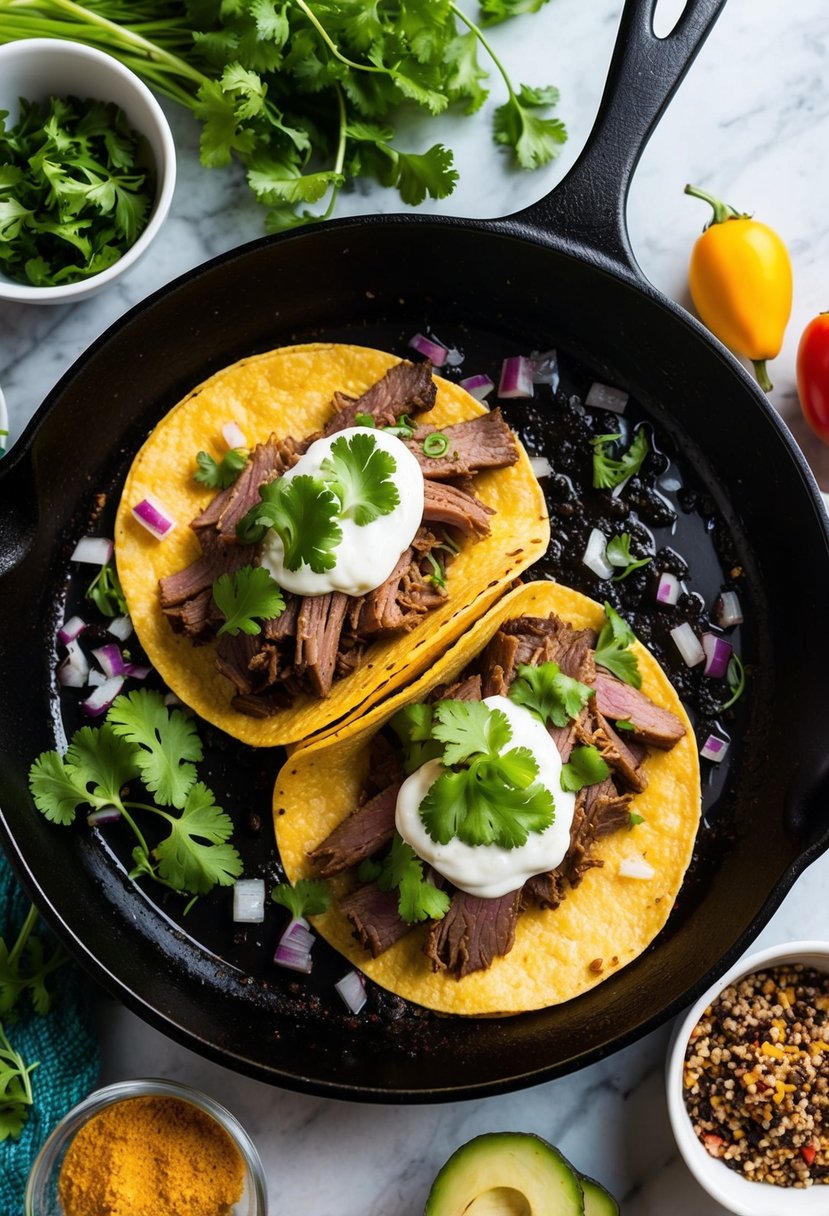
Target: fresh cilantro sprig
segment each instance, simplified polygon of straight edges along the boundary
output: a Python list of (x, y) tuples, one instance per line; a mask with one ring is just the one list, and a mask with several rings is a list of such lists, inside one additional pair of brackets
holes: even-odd
[(87, 588), (85, 595), (105, 617), (114, 617), (126, 614), (128, 610), (126, 601), (116, 570), (114, 559), (110, 560), (102, 566)]
[(620, 570), (619, 574), (613, 576), (612, 581), (622, 581), (636, 570), (645, 566), (651, 562), (652, 557), (636, 558), (631, 554), (630, 547), (632, 539), (631, 535), (627, 533), (622, 533), (611, 538), (606, 547), (606, 559), (612, 566)]
[(196, 458), (197, 468), (193, 476), (196, 481), (210, 488), (221, 489), (227, 488), (235, 482), (248, 462), (249, 452), (243, 448), (234, 448), (227, 451), (219, 462), (206, 451), (198, 451)]
[(507, 717), (501, 710), (492, 709), (479, 701), (442, 700), (434, 706), (432, 736), (443, 744), (442, 762), (444, 769), (431, 786), (420, 805), (420, 815), (426, 831), (433, 840), (443, 844), (456, 837), (468, 845), (496, 844), (504, 848), (519, 847), (525, 843), (530, 832), (541, 832), (553, 822), (555, 811), (553, 794), (536, 779), (539, 769), (532, 752), (526, 747), (507, 748), (513, 733)]
[[(79, 809), (116, 808), (136, 838), (131, 877), (147, 876), (179, 893), (206, 894), (215, 885), (230, 885), (242, 872), (241, 858), (229, 842), (233, 829), (231, 818), (215, 803), (213, 794), (197, 777), (196, 763), (203, 756), (194, 721), (179, 710), (166, 708), (160, 693), (142, 688), (116, 698), (101, 726), (79, 728), (62, 757), (57, 751), (45, 751), (31, 766), (28, 783), (37, 809), (55, 824), (72, 824)], [(135, 821), (134, 812), (148, 813), (165, 824), (167, 835), (151, 848)], [(132, 785), (139, 780), (154, 799), (152, 803), (131, 797)]]
[(380, 517), (391, 513), (399, 504), (400, 498), (393, 476), (397, 468), (397, 462), (392, 454), (379, 446), (371, 434), (359, 433), (351, 436), (338, 438), (331, 444), (331, 455), (322, 462), (321, 473), (323, 480), (340, 503), (340, 518), (350, 518), (359, 526), (364, 526)]
[(278, 616), (285, 610), (285, 601), (282, 591), (265, 567), (247, 565), (232, 573), (226, 571), (213, 583), (213, 597), (225, 620), (218, 630), (219, 634), (228, 633), (234, 636), (241, 631), (249, 635), (257, 635), (262, 631), (258, 620), (267, 620)]
[(599, 634), (594, 656), (596, 664), (610, 671), (620, 679), (636, 688), (641, 687), (641, 675), (636, 656), (629, 648), (635, 640), (635, 635), (630, 627), (607, 601), (604, 605), (605, 615), (605, 622)]
[(401, 919), (408, 923), (442, 919), (449, 910), (450, 896), (424, 877), (422, 861), (411, 847), (395, 832), (389, 850), (379, 863), (369, 859), (360, 864), (358, 875), (362, 881), (375, 881), (380, 890), (387, 891), (398, 890), (398, 911)]
[(556, 662), (546, 662), (538, 665), (528, 664), (518, 664), (516, 677), (510, 687), (509, 698), (535, 713), (544, 723), (562, 727), (578, 716), (591, 696), (595, 696), (595, 689), (563, 673)]
[(14, 1049), (7, 1036), (3, 1026), (0, 1022), (0, 1143), (7, 1139), (18, 1139), (28, 1118), (29, 1111), (34, 1101), (30, 1074), (39, 1066), (39, 1062), (27, 1064), (19, 1052)]
[(443, 745), (432, 733), (434, 714), (432, 705), (420, 702), (415, 702), (404, 706), (393, 715), (389, 722), (389, 726), (397, 736), (403, 751), (403, 766), (405, 773), (410, 774), (430, 760), (440, 758), (443, 753)]
[(324, 913), (330, 905), (331, 893), (328, 885), (323, 879), (298, 879), (294, 886), (287, 882), (279, 883), (272, 889), (271, 896), (274, 902), (286, 908), (291, 914), (293, 918), (297, 919)]
[(597, 784), (604, 780), (610, 773), (609, 767), (597, 748), (591, 745), (573, 747), (568, 763), (563, 764), (561, 774), (561, 785), (563, 790), (576, 793), (586, 786)]
[(650, 449), (648, 434), (644, 427), (640, 427), (636, 431), (630, 446), (619, 455), (613, 455), (610, 447), (622, 438), (620, 432), (596, 436), (591, 441), (593, 448), (593, 487), (599, 489), (615, 489), (639, 471)]

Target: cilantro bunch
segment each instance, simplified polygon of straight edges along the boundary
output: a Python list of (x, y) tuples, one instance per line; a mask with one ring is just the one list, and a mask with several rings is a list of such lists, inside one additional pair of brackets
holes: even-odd
[(542, 7), (546, 0), (480, 0), (480, 25), (451, 0), (286, 0), (280, 4), (249, 0), (90, 0), (84, 5), (61, 0), (0, 0), (0, 42), (36, 35), (74, 38), (95, 45), (119, 58), (153, 88), (191, 109), (202, 125), (200, 153), (203, 165), (213, 167), (241, 161), (254, 196), (268, 208), (266, 228), (274, 232), (330, 216), (338, 193), (350, 179), (368, 177), (397, 190), (403, 202), (412, 205), (451, 194), (457, 179), (451, 151), (438, 142), (422, 153), (408, 152), (396, 143), (394, 121), (402, 105), (414, 106), (433, 117), (452, 108), (460, 115), (474, 116), (488, 97), (488, 72), (478, 59), (483, 51), (501, 78), (507, 98), (493, 112), (493, 140), (511, 151), (519, 167), (532, 170), (555, 158), (567, 136), (562, 122), (548, 113), (558, 100), (557, 89), (514, 84), (481, 28)]
[[(216, 885), (230, 885), (242, 872), (241, 858), (229, 842), (233, 828), (231, 818), (215, 803), (213, 793), (198, 779), (195, 763), (204, 756), (194, 721), (178, 709), (168, 710), (160, 693), (144, 689), (116, 697), (101, 727), (81, 727), (74, 735), (64, 756), (55, 751), (44, 752), (31, 766), (28, 783), (36, 806), (50, 821), (64, 826), (73, 822), (79, 809), (117, 812), (132, 831), (137, 842), (132, 852), (133, 866), (130, 877), (146, 876), (177, 892), (195, 895), (205, 894)], [(148, 813), (163, 824), (166, 834), (151, 848), (136, 821), (135, 812)], [(132, 796), (136, 785), (147, 790), (153, 801)]]

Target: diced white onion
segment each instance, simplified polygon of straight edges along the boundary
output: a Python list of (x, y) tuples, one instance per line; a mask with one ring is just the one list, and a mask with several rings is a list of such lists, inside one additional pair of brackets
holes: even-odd
[(416, 333), (409, 341), (408, 345), (429, 360), (436, 367), (442, 367), (447, 359), (448, 351), (446, 347), (420, 333)]
[(514, 356), (503, 359), (498, 389), (498, 396), (505, 399), (530, 398), (534, 396), (533, 367), (532, 360), (525, 356)]
[(591, 530), (583, 557), (582, 562), (601, 579), (608, 579), (613, 575), (614, 569), (608, 562), (606, 558), (606, 549), (607, 539), (601, 531), (595, 528)]
[(241, 448), (246, 449), (248, 445), (247, 439), (239, 426), (236, 422), (231, 420), (227, 422), (222, 426), (221, 431), (223, 439), (226, 444), (228, 449), (232, 450)]
[(537, 479), (545, 478), (551, 475), (553, 470), (552, 466), (547, 458), (543, 456), (530, 457), (530, 464), (534, 474)]
[(465, 356), (463, 352), (457, 348), (451, 347), (447, 349), (445, 361), (446, 366), (453, 367), (457, 367), (461, 366), (464, 360)]
[(263, 879), (258, 878), (240, 879), (235, 881), (233, 889), (233, 921), (239, 923), (260, 923), (264, 922), (265, 902), (265, 884)]
[(121, 641), (126, 641), (131, 635), (133, 631), (133, 627), (131, 619), (129, 615), (122, 615), (111, 619), (107, 624), (107, 631)]
[(86, 699), (81, 702), (81, 709), (89, 716), (99, 716), (109, 708), (115, 698), (121, 690), (124, 682), (124, 676), (113, 676), (97, 687)]
[(733, 591), (724, 591), (719, 595), (715, 608), (715, 619), (721, 627), (726, 628), (743, 623), (744, 618), (740, 602), (737, 593)]
[(729, 746), (729, 742), (711, 734), (707, 738), (700, 750), (700, 756), (717, 763), (721, 762), (724, 758), (727, 752)]
[(617, 388), (595, 381), (591, 386), (585, 398), (585, 404), (590, 408), (607, 410), (620, 415), (624, 413), (629, 399), (629, 394)]
[(57, 631), (57, 635), (58, 641), (65, 645), (75, 640), (86, 627), (86, 623), (79, 615), (74, 615), (63, 623)]
[(665, 571), (660, 575), (656, 591), (656, 601), (662, 604), (675, 605), (678, 601), (680, 594), (680, 584), (678, 579), (671, 572)]
[(88, 659), (76, 639), (67, 643), (67, 652), (66, 656), (59, 665), (57, 671), (58, 682), (64, 687), (81, 688), (86, 686), (90, 669)]
[(687, 666), (692, 667), (705, 660), (705, 653), (703, 648), (690, 623), (684, 622), (671, 630), (670, 634), (680, 654)]
[(533, 383), (538, 384), (549, 384), (553, 392), (557, 390), (560, 380), (556, 350), (549, 350), (545, 352), (533, 351), (531, 355)]
[(634, 879), (647, 880), (653, 878), (655, 874), (655, 869), (645, 859), (641, 854), (635, 853), (623, 858), (619, 865), (618, 872), (620, 876)]
[(335, 983), (335, 989), (349, 1010), (355, 1014), (360, 1012), (367, 999), (364, 980), (362, 974), (357, 969), (353, 969)]
[(702, 634), (701, 642), (706, 658), (703, 674), (711, 678), (722, 678), (726, 675), (733, 648), (730, 643), (720, 636), (710, 632)]
[(89, 687), (97, 687), (105, 683), (108, 678), (103, 672), (95, 669), (91, 669), (88, 674), (86, 685)]
[(459, 381), (459, 385), (478, 401), (483, 401), (492, 391), (494, 387), (494, 383), (488, 375), (482, 374), (476, 374)]
[(155, 496), (149, 494), (130, 509), (134, 518), (155, 537), (161, 541), (175, 526), (175, 520)]
[(69, 560), (95, 565), (104, 566), (110, 559), (114, 549), (113, 541), (105, 537), (85, 537), (78, 541)]

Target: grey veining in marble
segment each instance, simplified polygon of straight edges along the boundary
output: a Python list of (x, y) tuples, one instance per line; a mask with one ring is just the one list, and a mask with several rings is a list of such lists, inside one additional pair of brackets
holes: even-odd
[[(323, 1216), (418, 1216), (434, 1173), (458, 1144), (481, 1131), (533, 1130), (557, 1143), (579, 1168), (598, 1177), (622, 1199), (625, 1216), (716, 1216), (722, 1210), (695, 1185), (677, 1155), (668, 1126), (662, 1074), (669, 1027), (573, 1075), (514, 1094), (439, 1106), (395, 1107), (359, 1106), (280, 1091), (213, 1065), (163, 1037), (106, 998), (100, 1007), (104, 1054), (103, 1082), (147, 1073), (169, 1075), (197, 1084), (223, 1100), (250, 1130), (266, 1163), (272, 1210)], [(829, 306), (829, 12), (826, 0), (730, 0), (641, 159), (629, 199), (629, 227), (634, 250), (644, 274), (667, 295), (688, 306), (686, 275), (689, 248), (706, 220), (703, 205), (682, 195), (686, 180), (701, 185), (775, 226), (789, 243), (795, 272), (795, 308), (782, 353), (771, 365), (774, 403), (795, 434), (824, 489), (829, 489), (829, 450), (814, 439), (800, 418), (793, 378), (797, 339), (808, 318)], [(190, 117), (167, 105), (179, 151), (179, 180), (169, 221), (154, 249), (123, 283), (85, 303), (51, 310), (0, 304), (0, 379), (10, 412), (10, 443), (17, 438), (45, 395), (89, 343), (134, 303), (205, 259), (262, 234), (262, 218), (237, 171), (205, 171), (197, 165), (197, 127)], [(515, 173), (489, 138), (487, 119), (501, 97), (494, 76), (492, 100), (474, 123), (445, 117), (427, 127), (412, 121), (402, 130), (414, 150), (441, 139), (454, 146), (462, 180), (453, 198), (423, 207), (439, 213), (482, 217), (506, 214), (548, 192), (572, 163), (586, 138), (599, 101), (621, 8), (617, 0), (552, 0), (540, 13), (492, 30), (492, 42), (518, 81), (559, 84), (570, 139), (559, 162), (535, 175)], [(757, 941), (761, 945), (792, 938), (829, 938), (828, 855), (803, 873)], [(395, 196), (375, 188), (344, 193), (337, 214), (399, 210)], [(667, 22), (682, 0), (661, 0), (660, 20)]]

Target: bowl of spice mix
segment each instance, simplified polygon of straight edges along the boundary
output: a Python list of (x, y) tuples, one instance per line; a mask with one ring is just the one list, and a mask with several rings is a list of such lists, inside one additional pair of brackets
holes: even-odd
[(58, 1124), (40, 1151), (27, 1182), (24, 1216), (266, 1216), (267, 1202), (265, 1175), (256, 1148), (238, 1121), (214, 1099), (184, 1084), (163, 1079), (138, 1079), (113, 1084), (92, 1093)]
[(718, 1203), (738, 1216), (825, 1216), (829, 1209), (829, 942), (801, 941), (768, 948), (743, 958), (702, 996), (676, 1025), (667, 1060), (667, 1094), (670, 1120), (680, 1152), (697, 1181)]
[(0, 202), (6, 215), (0, 236), (0, 299), (23, 303), (62, 304), (88, 297), (123, 275), (148, 249), (166, 219), (173, 196), (176, 176), (175, 144), (164, 113), (152, 92), (135, 73), (109, 54), (81, 43), (63, 39), (31, 38), (0, 45)]

